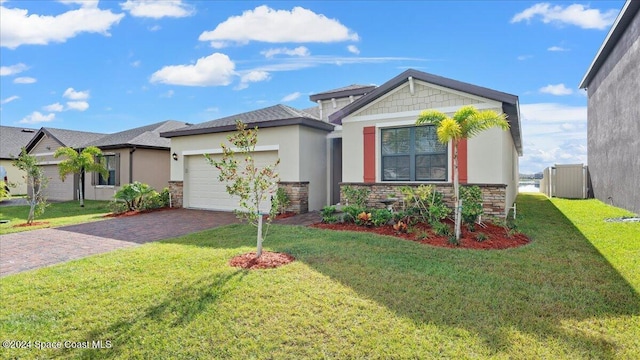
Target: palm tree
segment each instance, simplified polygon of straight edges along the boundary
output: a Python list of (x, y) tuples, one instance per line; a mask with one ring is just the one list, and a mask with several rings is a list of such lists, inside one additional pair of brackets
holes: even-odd
[(480, 111), (472, 106), (464, 106), (454, 113), (453, 117), (449, 117), (445, 114), (436, 110), (426, 110), (421, 113), (416, 121), (416, 125), (432, 124), (436, 126), (438, 139), (442, 143), (446, 144), (451, 140), (453, 149), (454, 203), (455, 208), (454, 215), (456, 240), (460, 241), (461, 215), (460, 217), (461, 205), (459, 201), (458, 149), (458, 145), (461, 140), (470, 138), (488, 129), (495, 127), (499, 127), (506, 131), (510, 126), (506, 119), (506, 115), (490, 110)]
[[(83, 175), (85, 171), (100, 173), (103, 177), (107, 178), (110, 174), (102, 162), (96, 162), (95, 159), (101, 157), (102, 153), (100, 149), (94, 146), (90, 146), (79, 152), (70, 147), (61, 147), (56, 150), (54, 154), (55, 159), (61, 156), (66, 156), (66, 159), (62, 161), (58, 164), (59, 174), (63, 182), (68, 174), (76, 174)], [(80, 206), (84, 208), (83, 180), (78, 183)]]

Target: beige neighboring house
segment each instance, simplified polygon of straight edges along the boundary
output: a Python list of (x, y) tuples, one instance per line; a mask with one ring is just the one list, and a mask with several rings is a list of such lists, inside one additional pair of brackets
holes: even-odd
[(0, 126), (0, 166), (4, 167), (7, 173), (7, 177), (9, 182), (15, 185), (15, 187), (11, 187), (10, 191), (12, 195), (27, 194), (27, 186), (24, 177), (26, 173), (14, 167), (12, 163), (19, 155), (22, 148), (26, 146), (36, 133), (37, 129), (5, 126)]
[(511, 130), (491, 129), (460, 144), (459, 168), (461, 184), (479, 184), (484, 194), (486, 214), (505, 216), (516, 199), (518, 178), (518, 157), (523, 155), (518, 96), (410, 69), (379, 86), (353, 85), (312, 95), (309, 99), (318, 105), (312, 109), (299, 110), (283, 105), (277, 105), (160, 134), (171, 139), (171, 151), (177, 155), (177, 160), (171, 162), (171, 189), (174, 199), (182, 199), (183, 207), (222, 210), (236, 210), (238, 202), (226, 193), (224, 184), (217, 180), (217, 170), (205, 162), (203, 154), (220, 155), (220, 143), (226, 143), (226, 136), (235, 129), (234, 120), (241, 120), (251, 127), (257, 126), (260, 130), (255, 157), (262, 165), (279, 159), (280, 187), (284, 187), (293, 203), (291, 210), (298, 212), (318, 210), (326, 205), (344, 202), (340, 191), (346, 186), (371, 189), (368, 207), (384, 207), (381, 201), (400, 194), (399, 187), (432, 184), (447, 195), (452, 194), (452, 144), (439, 144), (434, 126), (414, 126), (421, 110), (436, 109), (451, 115), (464, 105), (473, 105), (480, 110), (491, 109), (507, 115)]
[[(49, 200), (59, 201), (78, 200), (78, 183), (84, 183), (83, 191), (85, 199), (94, 200), (112, 200), (115, 193), (123, 185), (136, 181), (143, 182), (160, 191), (167, 186), (169, 180), (170, 154), (170, 140), (159, 137), (159, 132), (172, 130), (185, 126), (183, 122), (169, 120), (112, 134), (103, 134), (48, 128), (41, 128), (27, 146), (29, 153), (38, 157), (48, 179), (47, 195)], [(101, 149), (106, 158), (106, 164), (110, 175), (106, 179), (95, 173), (87, 173), (84, 177), (69, 175), (64, 182), (59, 178), (58, 164), (64, 159), (52, 157), (55, 150), (63, 145), (79, 150), (91, 146), (95, 146)]]

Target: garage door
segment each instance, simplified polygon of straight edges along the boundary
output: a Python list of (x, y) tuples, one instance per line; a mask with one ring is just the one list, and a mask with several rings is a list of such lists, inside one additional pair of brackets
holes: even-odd
[(43, 173), (48, 180), (48, 184), (45, 191), (48, 200), (63, 201), (73, 200), (75, 191), (74, 186), (74, 175), (72, 174), (67, 176), (64, 182), (60, 179), (58, 167), (57, 165), (42, 165)]
[[(190, 208), (231, 211), (239, 208), (239, 201), (237, 197), (231, 197), (226, 190), (226, 184), (218, 181), (219, 171), (208, 163), (203, 155), (194, 155), (190, 156), (186, 156), (185, 184), (184, 203)], [(256, 152), (254, 158), (258, 167), (263, 167), (275, 163), (278, 156), (276, 151)], [(261, 211), (268, 211), (270, 207), (270, 202), (268, 198), (261, 206)], [(219, 160), (221, 155), (213, 156), (214, 159)]]

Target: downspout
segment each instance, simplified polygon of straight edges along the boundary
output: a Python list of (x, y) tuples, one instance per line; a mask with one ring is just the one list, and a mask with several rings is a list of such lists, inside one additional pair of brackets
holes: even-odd
[(131, 150), (129, 152), (129, 182), (130, 184), (133, 183), (133, 154), (136, 150), (136, 146), (133, 146)]

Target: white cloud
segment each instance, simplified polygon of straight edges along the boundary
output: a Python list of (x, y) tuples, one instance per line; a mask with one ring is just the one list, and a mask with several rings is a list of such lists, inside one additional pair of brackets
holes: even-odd
[(574, 25), (586, 29), (596, 29), (603, 30), (608, 28), (614, 21), (619, 11), (612, 9), (602, 12), (598, 9), (591, 9), (587, 6), (579, 4), (573, 4), (566, 7), (559, 5), (552, 6), (550, 3), (538, 3), (517, 14), (511, 19), (511, 23), (515, 23), (523, 21), (529, 22), (533, 19), (539, 17), (543, 23), (565, 24)]
[(20, 97), (15, 95), (13, 96), (11, 96), (0, 101), (0, 104), (6, 104), (19, 99)]
[(72, 88), (67, 88), (63, 94), (63, 98), (64, 97), (71, 100), (85, 100), (89, 98), (89, 90), (83, 91), (76, 91)]
[(350, 40), (355, 41), (359, 40), (358, 35), (343, 25), (337, 20), (328, 18), (321, 14), (317, 14), (310, 10), (300, 7), (294, 7), (291, 11), (283, 10), (275, 10), (263, 4), (253, 10), (244, 11), (242, 15), (230, 17), (211, 31), (205, 31), (199, 36), (199, 41), (209, 41), (214, 48), (226, 47), (232, 43), (243, 45), (251, 41), (257, 41), (271, 43), (282, 43), (286, 42), (297, 43), (319, 42), (324, 43), (344, 41)]
[(357, 55), (360, 54), (360, 50), (354, 45), (349, 45), (348, 47), (347, 45), (347, 50), (352, 53)]
[(98, 5), (99, 0), (58, 0), (58, 2), (69, 5), (79, 5), (82, 7), (96, 8)]
[(44, 110), (48, 112), (60, 112), (64, 110), (64, 106), (61, 104), (57, 102), (56, 103), (48, 105), (43, 107)]
[(289, 102), (298, 99), (301, 95), (301, 93), (299, 92), (295, 92), (284, 96), (281, 100), (281, 102)]
[[(78, 9), (68, 11), (55, 16), (31, 14), (25, 9), (1, 7), (0, 16), (0, 42), (1, 46), (14, 49), (22, 45), (31, 44), (45, 45), (54, 42), (62, 43), (84, 32), (101, 34), (110, 37), (109, 30), (123, 18), (125, 14), (115, 14), (108, 10), (97, 9), (97, 2), (82, 2), (82, 6)], [(76, 1), (72, 3), (80, 3)]]
[(217, 112), (215, 113), (219, 112), (219, 108), (217, 107), (210, 107), (205, 109), (206, 112)]
[(554, 95), (558, 96), (569, 95), (573, 93), (572, 89), (568, 88), (562, 83), (555, 85), (548, 85), (539, 89), (540, 92)]
[(171, 17), (178, 18), (187, 17), (195, 14), (195, 9), (191, 6), (182, 2), (181, 0), (128, 0), (125, 2), (120, 4), (121, 8), (129, 12), (131, 16), (138, 17), (145, 17), (157, 19), (165, 17)]
[(19, 121), (19, 123), (26, 124), (35, 124), (45, 122), (50, 122), (54, 120), (55, 119), (55, 115), (54, 113), (50, 113), (46, 115), (44, 115), (38, 111), (34, 111), (33, 113), (25, 117)]
[(542, 170), (546, 167), (556, 164), (586, 163), (587, 159), (586, 147), (587, 137), (587, 106), (572, 106), (555, 103), (537, 103), (535, 104), (524, 104), (520, 105), (522, 130), (524, 141), (524, 155), (520, 161), (520, 173), (534, 173)]
[(167, 92), (160, 95), (160, 97), (165, 98), (169, 98), (173, 97), (174, 93), (174, 91), (172, 90), (168, 90)]
[(552, 46), (547, 49), (548, 51), (557, 52), (563, 52), (568, 51), (570, 50), (560, 46)]
[(162, 27), (159, 25), (156, 25), (148, 27), (148, 30), (152, 32), (159, 31)]
[(133, 67), (139, 67), (141, 63), (141, 61), (139, 60), (137, 60), (132, 62), (129, 64)]
[(176, 65), (166, 66), (152, 74), (150, 82), (187, 86), (225, 86), (230, 84), (235, 73), (235, 64), (227, 55), (219, 53), (214, 54), (198, 59), (196, 63), (192, 65)]
[(259, 52), (267, 58), (271, 58), (277, 55), (299, 56), (303, 57), (311, 55), (308, 47), (300, 46), (293, 49), (285, 48), (287, 47), (279, 48), (274, 48)]
[(18, 77), (13, 80), (13, 83), (18, 84), (32, 84), (37, 82), (37, 79), (36, 79), (32, 77)]
[(0, 76), (5, 76), (14, 75), (24, 71), (30, 68), (26, 65), (22, 63), (17, 63), (19, 64), (8, 66), (1, 66), (0, 69)]
[(517, 60), (522, 61), (527, 60), (533, 57), (532, 55), (521, 55), (517, 57)]
[(270, 75), (268, 72), (259, 70), (255, 70), (244, 73), (241, 77), (241, 81), (235, 88), (235, 90), (241, 90), (247, 88), (249, 83), (265, 81), (270, 79)]
[(66, 102), (67, 106), (66, 110), (70, 110), (83, 111), (88, 110), (89, 106), (88, 102), (84, 101), (68, 101), (70, 102)]

